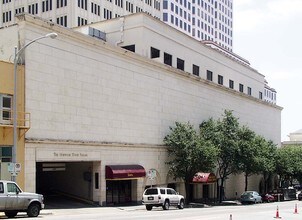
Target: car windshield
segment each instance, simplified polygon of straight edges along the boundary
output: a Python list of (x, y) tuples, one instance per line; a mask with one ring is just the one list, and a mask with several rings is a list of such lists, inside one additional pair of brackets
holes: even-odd
[(158, 193), (158, 192), (157, 188), (152, 188), (154, 189), (148, 189), (145, 191), (145, 195), (157, 195)]
[(246, 192), (242, 194), (245, 195), (250, 196), (254, 194), (251, 192)]

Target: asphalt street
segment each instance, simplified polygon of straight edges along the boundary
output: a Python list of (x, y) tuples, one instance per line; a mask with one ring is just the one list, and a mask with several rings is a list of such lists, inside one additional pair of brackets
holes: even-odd
[[(186, 208), (182, 210), (170, 207), (170, 210), (164, 211), (160, 208), (155, 208), (151, 211), (147, 211), (144, 206), (109, 207), (95, 207), (60, 209), (46, 209), (41, 211), (41, 215), (36, 218), (27, 218), (26, 214), (20, 213), (18, 214), (17, 219), (39, 219), (60, 220), (58, 219), (66, 220), (68, 219), (77, 220), (81, 219), (90, 220), (102, 219), (107, 220), (130, 220), (137, 219), (151, 220), (158, 219), (171, 219), (198, 220), (202, 219), (207, 220), (263, 220), (276, 219), (279, 215), (280, 219), (291, 220), (302, 220), (302, 202), (296, 201), (279, 202), (263, 204), (243, 205), (221, 206), (216, 206), (204, 208)], [(0, 215), (0, 219), (5, 219), (4, 214)], [(294, 212), (297, 204), (297, 214)], [(278, 208), (278, 215), (277, 213), (277, 206)]]

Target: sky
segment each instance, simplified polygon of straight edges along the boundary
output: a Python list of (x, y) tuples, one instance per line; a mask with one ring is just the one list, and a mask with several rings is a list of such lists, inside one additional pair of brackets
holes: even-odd
[(293, 132), (302, 129), (302, 54), (302, 0), (233, 0), (233, 52), (248, 60), (251, 64), (251, 66), (265, 76), (269, 86), (277, 90), (277, 105), (283, 107), (281, 115), (281, 141), (285, 141), (289, 140), (288, 135)]

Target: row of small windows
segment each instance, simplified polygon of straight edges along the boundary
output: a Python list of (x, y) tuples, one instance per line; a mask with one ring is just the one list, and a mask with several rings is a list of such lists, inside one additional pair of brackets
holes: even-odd
[(67, 16), (66, 15), (64, 16), (58, 17), (57, 20), (57, 24), (61, 25), (65, 27), (67, 27)]
[(189, 9), (190, 11), (191, 9), (191, 3), (189, 1), (185, 0), (178, 0), (180, 1), (177, 0), (174, 2), (178, 3), (185, 8)]
[[(12, 19), (12, 15), (11, 11), (7, 11), (9, 12), (4, 12), (3, 15), (3, 23), (8, 22), (10, 22)], [(67, 16), (61, 16), (63, 17), (58, 17), (57, 20), (57, 24), (67, 27)], [(24, 12), (24, 7), (17, 9), (16, 10), (16, 14), (23, 12)], [(30, 13), (36, 13), (36, 8), (34, 7), (32, 7), (30, 11)]]
[(104, 14), (103, 12), (104, 18), (105, 19), (112, 19), (112, 11), (108, 10), (109, 9), (104, 8)]
[(100, 10), (100, 5), (96, 4), (92, 2), (91, 3), (91, 13), (95, 14), (99, 16), (100, 16), (100, 12), (101, 8)]
[[(42, 8), (41, 6), (42, 12), (52, 11), (52, 0), (44, 0), (46, 1), (42, 1)], [(28, 13), (35, 15), (39, 13), (39, 7), (38, 3), (36, 3), (28, 5)], [(91, 3), (91, 13), (95, 14), (99, 16), (100, 16), (101, 12), (101, 6), (92, 2)], [(10, 22), (12, 19), (12, 11), (8, 11), (3, 13), (3, 20), (2, 18), (3, 23)], [(87, 0), (78, 0), (78, 7), (87, 10)], [(67, 0), (58, 0), (56, 1), (57, 5), (57, 8), (64, 7), (68, 6), (67, 5)], [(107, 19), (111, 19), (112, 17), (112, 11), (108, 10), (104, 7), (104, 18)], [(134, 9), (134, 5), (128, 1), (126, 1), (126, 10), (132, 13), (133, 13)], [(62, 22), (62, 18), (57, 18), (57, 23), (61, 25), (66, 26), (65, 18), (64, 17)], [(154, 7), (159, 10), (160, 10), (160, 1), (156, 0), (153, 0)], [(20, 7), (20, 8), (15, 9), (15, 14), (23, 13), (25, 11), (24, 7)], [(123, 1), (125, 0), (117, 0), (115, 1), (118, 6), (123, 7)], [(136, 12), (141, 12), (144, 10), (141, 8), (136, 6)], [(152, 1), (146, 1), (147, 5), (152, 5)], [(4, 0), (3, 1), (3, 3), (7, 3), (12, 1)], [(106, 1), (112, 2), (112, 0), (108, 0)], [(82, 26), (82, 19), (80, 23)], [(116, 15), (117, 18), (120, 15)], [(84, 20), (84, 24), (86, 23)]]
[(78, 0), (78, 7), (83, 9), (87, 10), (87, 0)]
[(28, 6), (28, 13), (33, 14), (33, 15), (38, 14), (38, 3), (34, 3), (36, 4), (32, 4)]
[(86, 21), (88, 20), (80, 17), (78, 17), (78, 26), (88, 25), (87, 24), (88, 22)]
[(24, 7), (20, 7), (20, 8), (15, 9), (15, 14), (19, 14), (24, 12)]
[[(191, 25), (182, 20), (177, 17), (174, 17), (174, 15), (170, 15), (170, 23), (190, 33), (191, 33)], [(165, 13), (163, 15), (163, 21), (168, 21), (168, 15), (169, 14)]]
[[(42, 12), (46, 12), (52, 10), (52, 0), (47, 0), (42, 2)], [(35, 3), (35, 4), (28, 5), (28, 13), (33, 14), (33, 15), (38, 14), (39, 9), (38, 4), (39, 3)], [(8, 22), (12, 20), (11, 15), (12, 17), (11, 11), (3, 13), (3, 23)], [(68, 6), (67, 5), (67, 0), (57, 0), (57, 8), (62, 7)], [(25, 11), (24, 7), (20, 7), (15, 9), (15, 14), (19, 14), (24, 12)]]
[(45, 0), (47, 1), (43, 1), (42, 4), (42, 12), (44, 12), (52, 10), (52, 0)]
[(8, 11), (3, 13), (3, 18), (2, 16), (3, 23), (8, 22), (12, 20), (12, 15), (11, 11)]
[(3, 0), (3, 4), (11, 2), (11, 0)]
[(123, 8), (123, 0), (115, 0), (115, 5), (119, 6), (119, 7)]
[[(57, 8), (66, 7), (67, 5), (67, 0), (57, 0)], [(50, 0), (50, 1), (51, 1), (52, 0)]]
[[(213, 81), (213, 72), (209, 70), (207, 70), (207, 80), (212, 81)], [(222, 75), (218, 75), (218, 78), (217, 83), (220, 85), (224, 85), (224, 80), (222, 79), (224, 79)], [(239, 88), (238, 86), (239, 92), (245, 93), (244, 92), (244, 85), (240, 83), (239, 84)], [(229, 87), (230, 89), (234, 89), (234, 81), (230, 79), (229, 82)], [(247, 94), (251, 96), (252, 94), (252, 89), (251, 87), (247, 87)], [(262, 99), (262, 92), (259, 93), (259, 98)]]
[[(150, 51), (150, 55), (151, 59), (159, 58), (160, 56), (160, 50), (157, 49), (151, 46)], [(172, 63), (173, 59), (172, 55), (165, 52), (164, 53), (164, 64), (171, 66), (172, 66)], [(182, 58), (177, 58), (176, 61), (176, 68), (184, 71), (185, 66), (185, 62)], [(198, 65), (194, 64), (192, 66), (192, 74), (198, 76), (200, 75), (200, 68)], [(206, 79), (210, 81), (213, 81), (213, 72), (207, 69), (206, 74)], [(218, 75), (217, 79), (217, 83), (220, 85), (224, 85), (224, 78), (222, 75)], [(239, 83), (238, 88), (239, 92), (245, 93), (244, 92), (244, 85), (241, 83)], [(234, 89), (234, 81), (230, 79), (229, 82), (229, 87), (230, 89)], [(247, 87), (247, 94), (251, 96), (252, 96), (252, 89), (251, 87)], [(262, 99), (262, 92), (259, 92), (259, 99)], [(131, 47), (126, 45), (125, 49), (129, 49)], [(130, 46), (133, 48), (134, 44)], [(135, 51), (132, 50), (134, 53)]]
[(133, 13), (133, 4), (127, 1), (126, 2), (126, 10), (132, 13)]

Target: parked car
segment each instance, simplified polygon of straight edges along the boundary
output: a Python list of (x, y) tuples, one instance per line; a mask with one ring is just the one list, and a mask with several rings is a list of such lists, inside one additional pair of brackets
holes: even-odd
[(44, 208), (44, 200), (43, 195), (34, 193), (23, 192), (20, 188), (15, 182), (3, 180), (0, 180), (0, 212), (4, 212), (7, 217), (10, 218), (14, 218), (17, 214), (19, 212), (26, 212), (29, 217), (36, 217), (40, 214), (40, 210)]
[(149, 212), (154, 206), (159, 207), (161, 206), (164, 210), (168, 210), (170, 206), (175, 206), (179, 208), (179, 209), (183, 209), (184, 207), (184, 198), (183, 196), (178, 194), (175, 190), (171, 188), (153, 187), (145, 190), (143, 194), (142, 202), (146, 207), (146, 208)]
[(298, 200), (301, 201), (302, 199), (302, 193), (301, 191), (298, 195)]
[(267, 203), (271, 202), (275, 202), (276, 201), (274, 196), (270, 194), (266, 193), (268, 194), (263, 194), (262, 197), (262, 201), (265, 202), (269, 202)]
[(242, 204), (251, 203), (260, 203), (262, 202), (262, 198), (259, 194), (258, 192), (254, 191), (248, 191), (244, 192), (241, 196), (241, 202)]

